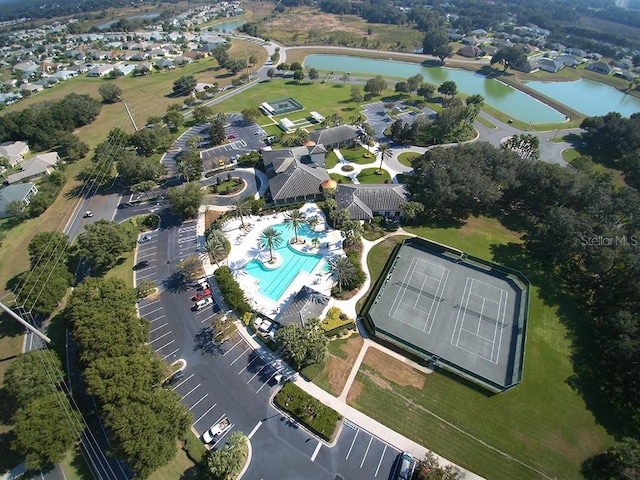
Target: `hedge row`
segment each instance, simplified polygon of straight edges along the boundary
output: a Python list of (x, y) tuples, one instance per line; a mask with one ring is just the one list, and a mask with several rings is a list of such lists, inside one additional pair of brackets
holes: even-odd
[(324, 331), (324, 334), (329, 337), (337, 336), (338, 335), (344, 330), (349, 330), (353, 329), (353, 330), (357, 329), (357, 327), (355, 321), (351, 320), (350, 322), (345, 324), (341, 326), (330, 330)]
[(287, 382), (274, 399), (276, 405), (283, 410), (291, 415), (299, 422), (322, 438), (327, 441), (331, 441), (335, 433), (339, 421), (342, 420), (342, 416), (337, 412), (310, 395), (291, 382)]
[(346, 316), (346, 314), (342, 313), (340, 309), (334, 306), (330, 308), (324, 320), (320, 323), (320, 328), (325, 332), (343, 328), (349, 324), (353, 324), (353, 320)]
[(230, 269), (226, 266), (221, 266), (214, 273), (214, 277), (226, 303), (230, 308), (234, 310), (237, 316), (241, 318), (247, 313), (252, 312), (252, 308), (244, 297), (244, 293), (231, 273)]

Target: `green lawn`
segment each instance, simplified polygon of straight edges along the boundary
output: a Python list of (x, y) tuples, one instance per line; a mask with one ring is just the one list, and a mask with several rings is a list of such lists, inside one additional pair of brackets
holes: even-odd
[(398, 161), (403, 165), (408, 167), (412, 167), (412, 161), (420, 156), (419, 154), (411, 152), (406, 152), (399, 155), (398, 156)]
[[(585, 407), (583, 399), (570, 387), (568, 380), (573, 376), (570, 339), (567, 330), (558, 318), (557, 311), (576, 311), (575, 306), (550, 304), (541, 298), (538, 286), (533, 286), (531, 295), (524, 375), (524, 382), (509, 391), (496, 395), (488, 395), (448, 375), (437, 373), (427, 376), (423, 389), (393, 384), (393, 379), (385, 379), (392, 384), (390, 388), (381, 388), (371, 379), (372, 369), (365, 365), (356, 378), (364, 386), (353, 406), (458, 464), (484, 477), (494, 479), (514, 479), (545, 478), (537, 470), (552, 478), (581, 479), (580, 465), (586, 458), (607, 448), (613, 441)], [(460, 228), (406, 228), (427, 238), (456, 247), (472, 254), (517, 268), (521, 242), (517, 234), (504, 228), (496, 220), (485, 218), (472, 218)], [(372, 280), (376, 279), (394, 243), (387, 241), (369, 252), (368, 263), (372, 269)], [(495, 449), (505, 452), (508, 456), (501, 455)], [(513, 252), (511, 262), (508, 252)]]
[(330, 173), (329, 176), (334, 180), (339, 183), (348, 184), (352, 184), (353, 182), (350, 177), (345, 176), (335, 173)]
[(360, 183), (367, 184), (374, 184), (389, 183), (391, 182), (391, 178), (388, 172), (385, 170), (380, 171), (378, 168), (366, 168), (368, 169), (363, 169), (357, 177)]
[(328, 171), (336, 166), (338, 162), (338, 158), (335, 152), (333, 150), (328, 153), (328, 154), (325, 160), (325, 166)]
[(356, 148), (341, 148), (340, 150), (345, 160), (349, 162), (354, 163), (361, 165), (369, 164), (376, 161), (376, 157), (363, 147), (358, 147)]

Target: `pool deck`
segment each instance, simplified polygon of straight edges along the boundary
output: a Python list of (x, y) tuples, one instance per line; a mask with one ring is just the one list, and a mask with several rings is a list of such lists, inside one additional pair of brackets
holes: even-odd
[(268, 249), (260, 249), (259, 244), (260, 233), (267, 227), (284, 223), (286, 212), (262, 216), (246, 216), (244, 220), (245, 228), (239, 218), (225, 222), (222, 229), (225, 235), (231, 244), (231, 251), (228, 257), (228, 264), (235, 278), (246, 293), (247, 299), (255, 310), (272, 319), (276, 318), (281, 311), (285, 311), (288, 305), (296, 294), (305, 285), (329, 296), (333, 282), (333, 275), (323, 272), (326, 262), (337, 256), (341, 256), (345, 254), (342, 248), (342, 238), (339, 230), (335, 230), (328, 225), (322, 212), (314, 203), (307, 203), (300, 210), (307, 219), (316, 216), (319, 220), (316, 231), (326, 236), (318, 248), (313, 247), (307, 243), (303, 244), (291, 244), (298, 252), (321, 255), (324, 260), (317, 265), (312, 272), (300, 271), (277, 302), (258, 292), (258, 280), (246, 272), (245, 267), (247, 263), (255, 259), (260, 260), (269, 259)]

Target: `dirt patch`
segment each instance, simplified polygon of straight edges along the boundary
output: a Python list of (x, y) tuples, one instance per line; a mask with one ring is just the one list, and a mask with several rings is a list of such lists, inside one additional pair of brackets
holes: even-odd
[(359, 336), (350, 339), (339, 348), (347, 354), (347, 358), (343, 359), (333, 355), (329, 356), (326, 363), (325, 369), (327, 376), (327, 380), (331, 390), (334, 395), (340, 395), (345, 385), (355, 361), (363, 344), (363, 338)]
[(375, 384), (379, 387), (385, 390), (389, 390), (389, 391), (393, 390), (392, 385), (384, 379), (380, 377), (377, 376), (371, 372), (365, 371), (361, 372), (366, 376)]
[(364, 388), (364, 384), (358, 380), (354, 380), (347, 396), (347, 404), (352, 405), (356, 402), (362, 392)]
[(384, 378), (402, 386), (411, 386), (421, 390), (424, 386), (425, 376), (410, 366), (386, 354), (375, 348), (369, 348), (363, 360), (363, 363), (380, 373)]
[(335, 31), (352, 33), (360, 36), (364, 33), (362, 29), (349, 24), (352, 22), (341, 21), (340, 18), (352, 18), (357, 21), (361, 20), (357, 17), (348, 15), (338, 16), (321, 12), (317, 9), (306, 8), (294, 9), (295, 14), (283, 15), (271, 20), (267, 23), (271, 30), (279, 30), (292, 33), (296, 32), (305, 36), (302, 40), (306, 39), (307, 33), (312, 30), (320, 32), (330, 32)]
[(224, 213), (223, 211), (213, 210), (207, 210), (205, 213), (205, 231), (207, 230), (214, 221), (222, 217)]

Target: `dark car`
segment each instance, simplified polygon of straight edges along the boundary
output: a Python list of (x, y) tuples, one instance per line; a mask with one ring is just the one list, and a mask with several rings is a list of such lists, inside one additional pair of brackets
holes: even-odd
[(145, 268), (149, 266), (149, 262), (145, 260), (138, 263), (132, 268), (135, 270), (139, 270)]
[(182, 370), (178, 370), (173, 374), (165, 381), (163, 385), (166, 386), (170, 386), (175, 384), (184, 377), (184, 371)]

